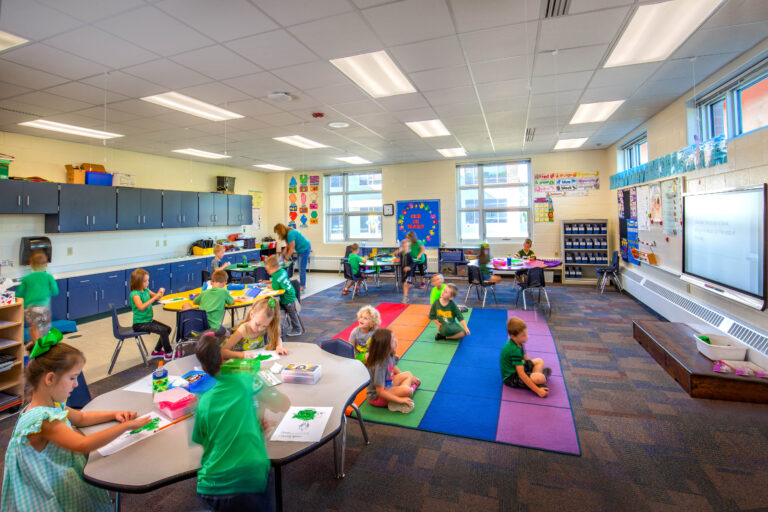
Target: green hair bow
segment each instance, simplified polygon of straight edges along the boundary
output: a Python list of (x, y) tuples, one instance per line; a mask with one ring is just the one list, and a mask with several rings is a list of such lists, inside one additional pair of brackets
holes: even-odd
[(38, 339), (35, 344), (30, 355), (30, 359), (33, 359), (47, 352), (55, 345), (63, 339), (63, 335), (57, 328), (52, 328), (46, 335)]

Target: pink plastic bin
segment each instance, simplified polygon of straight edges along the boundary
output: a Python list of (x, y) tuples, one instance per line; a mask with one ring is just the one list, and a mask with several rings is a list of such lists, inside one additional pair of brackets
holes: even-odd
[(173, 388), (154, 395), (154, 400), (156, 407), (165, 415), (172, 420), (194, 412), (197, 404), (197, 398), (190, 392), (182, 388)]

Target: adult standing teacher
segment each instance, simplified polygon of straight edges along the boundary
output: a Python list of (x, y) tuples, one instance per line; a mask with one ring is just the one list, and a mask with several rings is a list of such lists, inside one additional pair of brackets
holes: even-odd
[(297, 229), (286, 227), (283, 223), (279, 223), (274, 226), (273, 230), (278, 236), (280, 240), (286, 241), (287, 244), (282, 253), (285, 260), (290, 259), (294, 253), (298, 254), (299, 261), (300, 281), (301, 290), (304, 291), (306, 284), (306, 270), (311, 249), (311, 244)]

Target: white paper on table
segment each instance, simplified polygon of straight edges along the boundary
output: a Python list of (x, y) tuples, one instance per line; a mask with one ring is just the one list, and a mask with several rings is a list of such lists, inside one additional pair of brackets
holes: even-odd
[(244, 351), (246, 358), (255, 358), (260, 355), (267, 355), (271, 357), (268, 359), (264, 359), (260, 362), (263, 364), (269, 362), (273, 362), (281, 359), (275, 350), (271, 351), (264, 349), (257, 349), (255, 350)]
[[(326, 425), (330, 417), (333, 407), (311, 407), (291, 406), (286, 413), (272, 435), (271, 440), (278, 441), (318, 442), (322, 437)], [(313, 416), (310, 418), (302, 419), (303, 415)]]
[(176, 302), (190, 300), (187, 298), (181, 297), (178, 297), (174, 298), (166, 299), (158, 301), (159, 304), (163, 305), (172, 303)]
[[(125, 391), (145, 393), (152, 393), (152, 374), (150, 374), (122, 388)], [(180, 376), (173, 376), (169, 375), (168, 378), (169, 385), (173, 385), (175, 387), (185, 387), (189, 383)]]
[(149, 412), (150, 420), (151, 421), (158, 417), (159, 419), (158, 423), (155, 429), (151, 431), (143, 430), (135, 434), (131, 434), (131, 431), (127, 431), (122, 434), (111, 442), (97, 450), (99, 454), (106, 457), (131, 445), (141, 440), (153, 435), (162, 427), (172, 422), (156, 412)]

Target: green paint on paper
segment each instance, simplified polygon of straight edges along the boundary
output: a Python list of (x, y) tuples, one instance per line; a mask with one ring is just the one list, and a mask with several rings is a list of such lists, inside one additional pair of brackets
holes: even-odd
[(267, 360), (271, 358), (271, 355), (267, 354), (261, 354), (254, 358), (252, 358), (258, 361), (260, 361)]
[(292, 417), (302, 421), (306, 421), (313, 420), (318, 412), (312, 409), (305, 409), (300, 411)]
[(152, 431), (159, 426), (160, 418), (156, 417), (143, 426), (137, 429), (133, 430), (128, 433), (132, 434), (136, 434), (143, 431)]

